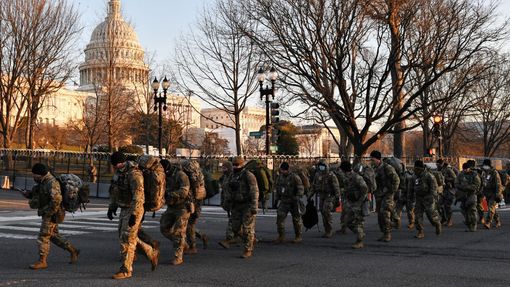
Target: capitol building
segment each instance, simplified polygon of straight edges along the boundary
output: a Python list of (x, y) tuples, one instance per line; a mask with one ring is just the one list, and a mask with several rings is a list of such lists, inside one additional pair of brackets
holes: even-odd
[[(111, 89), (122, 90), (130, 94), (129, 109), (134, 110), (142, 108), (143, 112), (147, 113), (147, 100), (153, 101), (153, 93), (150, 88), (149, 67), (144, 61), (145, 52), (134, 29), (124, 20), (121, 11), (121, 0), (109, 0), (105, 19), (93, 31), (89, 41), (84, 50), (84, 61), (79, 66), (80, 82), (78, 86), (64, 88), (54, 94), (48, 96), (47, 101), (39, 115), (39, 123), (50, 124), (63, 127), (80, 120), (84, 117), (84, 108), (87, 103), (94, 102), (97, 98), (105, 97), (105, 90)], [(170, 93), (167, 98), (167, 104), (168, 108), (164, 116), (168, 118), (179, 119), (186, 128), (200, 128), (200, 101), (192, 97), (186, 97), (178, 94)], [(179, 113), (178, 117), (172, 113)]]

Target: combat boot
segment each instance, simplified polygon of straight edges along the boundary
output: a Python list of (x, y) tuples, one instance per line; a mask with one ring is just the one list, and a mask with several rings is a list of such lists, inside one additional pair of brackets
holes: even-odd
[(240, 257), (244, 259), (246, 259), (252, 257), (253, 253), (252, 255), (252, 251), (245, 250), (241, 256)]
[(75, 247), (71, 245), (67, 250), (69, 251), (71, 256), (70, 259), (70, 264), (75, 264), (77, 262), (79, 254), (80, 254), (80, 250), (75, 248)]
[(273, 243), (278, 244), (284, 243), (285, 242), (285, 238), (284, 234), (280, 233), (278, 237), (273, 241)]
[(491, 224), (486, 222), (484, 222), (483, 225), (486, 229), (490, 229), (491, 228)]
[(415, 228), (415, 227), (414, 223), (409, 223), (407, 226), (407, 228), (411, 230)]
[(438, 222), (435, 226), (435, 229), (436, 235), (440, 235), (442, 231), (442, 225), (439, 223)]
[(354, 249), (359, 249), (364, 248), (364, 245), (362, 241), (359, 240), (355, 242), (351, 247)]
[(218, 244), (224, 248), (227, 249), (231, 248), (230, 247), (230, 240), (223, 240), (218, 243)]
[(341, 234), (345, 234), (347, 233), (346, 228), (346, 226), (344, 225), (342, 225), (341, 229), (340, 229), (335, 232)]
[(207, 249), (208, 247), (208, 236), (204, 234), (202, 235), (203, 249)]
[(330, 238), (334, 235), (333, 234), (331, 230), (327, 230), (329, 231), (326, 231), (324, 235), (323, 234), (322, 238)]
[(495, 227), (496, 229), (500, 229), (501, 227), (501, 222), (502, 221), (498, 220), (497, 219)]
[(160, 253), (160, 248), (158, 240), (153, 243), (153, 253), (151, 259), (150, 257), (151, 266), (151, 270), (154, 271), (158, 265), (159, 261)]
[(382, 237), (378, 239), (378, 241), (385, 242), (390, 242), (391, 240), (391, 233), (387, 232), (389, 233), (385, 233)]
[(398, 230), (401, 229), (401, 219), (396, 219), (393, 223), (394, 228)]
[(302, 235), (300, 234), (296, 234), (295, 236), (295, 240), (294, 238), (293, 243), (301, 243), (302, 241)]
[(45, 255), (40, 255), (40, 257), (39, 261), (29, 266), (31, 270), (32, 269), (35, 270), (46, 269), (48, 267), (47, 264), (47, 256)]
[(448, 227), (452, 227), (453, 226), (453, 222), (452, 218), (449, 218), (446, 225)]
[(175, 266), (183, 264), (183, 260), (182, 257), (175, 257), (172, 262), (171, 264)]
[(419, 230), (417, 234), (416, 233), (415, 238), (419, 239), (423, 239), (425, 237), (424, 232), (423, 230)]
[(118, 271), (120, 272), (115, 273), (112, 277), (112, 278), (117, 280), (121, 279), (125, 279), (130, 278), (132, 277), (132, 273), (128, 271), (122, 270)]

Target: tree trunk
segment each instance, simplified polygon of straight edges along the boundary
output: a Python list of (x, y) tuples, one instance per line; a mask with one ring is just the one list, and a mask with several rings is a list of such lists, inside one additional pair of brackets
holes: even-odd
[(236, 112), (235, 117), (235, 131), (236, 149), (237, 156), (242, 155), (241, 138), (240, 119), (240, 113), (238, 112)]

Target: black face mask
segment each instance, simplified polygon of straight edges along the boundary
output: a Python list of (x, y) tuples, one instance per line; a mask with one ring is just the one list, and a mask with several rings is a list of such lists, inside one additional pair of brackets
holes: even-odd
[(242, 169), (242, 167), (238, 166), (234, 166), (233, 169), (234, 172), (237, 173), (241, 171)]
[(39, 179), (35, 179), (33, 180), (37, 183), (41, 183), (42, 181), (42, 180), (40, 177)]

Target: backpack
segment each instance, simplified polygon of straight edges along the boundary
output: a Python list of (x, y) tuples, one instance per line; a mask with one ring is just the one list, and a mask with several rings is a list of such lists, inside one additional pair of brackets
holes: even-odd
[(213, 197), (219, 193), (220, 189), (218, 180), (214, 179), (210, 172), (203, 170), (202, 171), (202, 172), (204, 176), (204, 180), (206, 192), (206, 196), (205, 199), (208, 199)]
[(244, 167), (249, 171), (256, 177), (257, 183), (259, 190), (259, 201), (265, 201), (268, 197), (268, 195), (272, 192), (274, 183), (271, 172), (262, 162), (262, 161), (258, 159), (254, 159), (249, 161)]
[(204, 176), (201, 170), (200, 166), (198, 162), (194, 160), (189, 160), (184, 163), (182, 169), (188, 177), (190, 182), (190, 187), (192, 199), (196, 201), (200, 201), (205, 199), (207, 195), (205, 184)]
[(443, 174), (439, 171), (431, 171), (431, 172), (434, 176), (436, 180), (438, 187), (443, 187), (445, 184), (445, 179)]
[(504, 171), (498, 171), (499, 175), (500, 175), (501, 183), (502, 186), (505, 187), (507, 186), (509, 178), (509, 175), (506, 170), (502, 170)]
[(400, 180), (399, 189), (403, 190), (406, 188), (405, 173), (405, 166), (401, 160), (395, 157), (391, 157), (389, 158), (385, 158), (384, 161), (385, 162), (393, 167), (398, 175)]
[(312, 199), (308, 199), (304, 214), (302, 216), (303, 226), (308, 230), (315, 226), (318, 222), (318, 214), (317, 209)]
[(377, 186), (374, 169), (367, 165), (361, 164), (359, 164), (359, 165), (355, 170), (358, 174), (362, 176), (369, 189), (368, 193), (374, 193), (377, 188)]
[(300, 178), (302, 182), (304, 188), (305, 194), (310, 190), (310, 182), (308, 174), (307, 174), (305, 169), (299, 168), (300, 169), (296, 170), (296, 173)]
[(138, 166), (143, 173), (144, 183), (144, 190), (145, 200), (144, 207), (145, 211), (154, 212), (158, 210), (163, 206), (165, 201), (164, 199), (166, 188), (166, 178), (165, 171), (163, 167), (160, 163), (159, 158), (153, 156), (147, 155), (142, 155), (138, 160)]
[(62, 196), (62, 206), (64, 210), (73, 213), (79, 209), (86, 209), (86, 205), (89, 201), (89, 189), (88, 185), (83, 185), (83, 181), (77, 176), (73, 174), (62, 174), (55, 178), (59, 183)]

